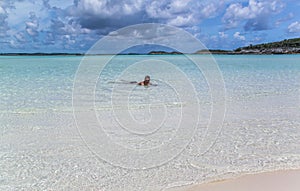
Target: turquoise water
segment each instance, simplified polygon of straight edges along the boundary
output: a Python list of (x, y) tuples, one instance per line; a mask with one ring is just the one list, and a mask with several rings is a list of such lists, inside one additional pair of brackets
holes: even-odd
[[(225, 85), (225, 101), (226, 111), (222, 127), (217, 131), (210, 132), (217, 135), (212, 146), (203, 154), (201, 145), (209, 145), (209, 139), (203, 130), (211, 121), (211, 114), (214, 108), (214, 102), (218, 105), (223, 104), (221, 96), (214, 100), (206, 76), (187, 58), (179, 55), (147, 56), (115, 56), (104, 68), (93, 84), (88, 82), (101, 65), (107, 56), (92, 56), (93, 64), (81, 73), (83, 78), (74, 86), (74, 78), (78, 79), (78, 68), (83, 57), (75, 56), (23, 56), (0, 56), (0, 190), (7, 190), (117, 190), (162, 190), (167, 187), (204, 182), (237, 176), (242, 174), (300, 167), (300, 55), (218, 55), (214, 56), (224, 81), (217, 81), (219, 86)], [(148, 160), (149, 163), (142, 164), (131, 155), (121, 159), (122, 153), (118, 153), (109, 144), (103, 146), (103, 153), (114, 153), (103, 157), (97, 155), (96, 147), (100, 143), (87, 137), (90, 132), (76, 126), (80, 124), (79, 120), (84, 124), (90, 124), (84, 119), (76, 119), (76, 112), (82, 113), (90, 111), (92, 105), (98, 119), (111, 141), (134, 150), (156, 148), (170, 142), (176, 134), (178, 138), (170, 150), (161, 152), (170, 153), (174, 150), (174, 157), (158, 153)], [(188, 113), (193, 106), (199, 104), (200, 109), (198, 125), (187, 145), (183, 144), (189, 133), (191, 124), (186, 121), (186, 131), (179, 135), (177, 126), (181, 121), (182, 111), (187, 112), (186, 119), (193, 119), (195, 112)], [(125, 111), (129, 111), (132, 118), (145, 128), (143, 132), (151, 132), (148, 136), (135, 134), (125, 128), (133, 126), (119, 125)], [(136, 86), (129, 81), (140, 81), (149, 73), (153, 83), (158, 85), (147, 88)], [(150, 119), (159, 119), (164, 114), (165, 123), (156, 132), (155, 127), (145, 125)], [(190, 55), (194, 59), (199, 60), (201, 65), (211, 58), (206, 55)], [(195, 91), (191, 91), (185, 79), (189, 80)], [(80, 102), (74, 116), (73, 106), (77, 104), (76, 100)], [(167, 63), (173, 64), (178, 70), (173, 70)], [(93, 90), (92, 98), (86, 90)], [(211, 71), (212, 75), (217, 75), (217, 71)], [(74, 99), (74, 88), (78, 93)], [(87, 144), (91, 141), (95, 141), (95, 145)], [(164, 157), (170, 157), (170, 160), (164, 161)], [(176, 152), (183, 145), (183, 150)], [(139, 169), (145, 164), (145, 169)], [(95, 134), (99, 133), (96, 128)]]
[(52, 109), (61, 106), (70, 106), (72, 86), (74, 75), (81, 58), (77, 57), (22, 57), (7, 57), (5, 56), (0, 58), (1, 62), (0, 70), (1, 76), (1, 104), (1, 112), (13, 112), (18, 110), (39, 109)]
[[(63, 56), (37, 57), (25, 56), (11, 57), (5, 56), (0, 58), (1, 98), (1, 112), (15, 111), (25, 109), (42, 109), (49, 110), (64, 107), (70, 107), (71, 103), (73, 81), (82, 57)], [(247, 98), (247, 96), (253, 96), (264, 93), (284, 93), (292, 91), (298, 91), (299, 83), (299, 73), (300, 67), (298, 55), (280, 56), (276, 55), (268, 56), (235, 56), (217, 55), (215, 58), (222, 72), (226, 85), (228, 96), (240, 99)], [(110, 86), (110, 82), (118, 80), (118, 75), (125, 69), (134, 63), (146, 59), (161, 59), (162, 56), (119, 56), (113, 60), (113, 64), (109, 65), (100, 77), (100, 81), (108, 85), (101, 90)], [(208, 90), (205, 80), (199, 71), (195, 71), (195, 67), (191, 64), (184, 64), (188, 61), (180, 56), (163, 56), (165, 60), (169, 61), (174, 64), (181, 67), (180, 69), (200, 84), (198, 88), (200, 93)], [(136, 73), (128, 77), (127, 81), (141, 81), (148, 71), (141, 73)], [(161, 72), (158, 68), (154, 73), (154, 77), (160, 77), (156, 74)], [(166, 72), (161, 75), (171, 75)]]

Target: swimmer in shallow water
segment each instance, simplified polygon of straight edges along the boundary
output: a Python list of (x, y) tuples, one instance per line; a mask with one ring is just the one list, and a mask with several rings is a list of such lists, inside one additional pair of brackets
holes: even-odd
[(150, 82), (150, 77), (148, 74), (146, 77), (145, 75), (144, 81), (142, 81), (136, 84), (143, 86), (148, 86), (153, 84)]
[(144, 81), (139, 82), (133, 81), (129, 83), (136, 84), (142, 86), (148, 86), (152, 85), (153, 86), (157, 86), (157, 84), (152, 84), (150, 81), (150, 76), (148, 75), (146, 75), (144, 79)]

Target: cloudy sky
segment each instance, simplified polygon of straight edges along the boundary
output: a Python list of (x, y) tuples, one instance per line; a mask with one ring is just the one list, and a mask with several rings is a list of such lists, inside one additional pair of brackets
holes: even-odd
[(181, 28), (189, 32), (203, 43), (207, 47), (213, 49), (234, 49), (238, 47), (247, 45), (281, 40), (289, 38), (300, 37), (300, 0), (209, 0), (149, 0), (0, 0), (0, 52), (85, 52), (96, 42), (101, 38), (113, 31), (129, 25), (144, 23), (159, 23), (166, 24)]

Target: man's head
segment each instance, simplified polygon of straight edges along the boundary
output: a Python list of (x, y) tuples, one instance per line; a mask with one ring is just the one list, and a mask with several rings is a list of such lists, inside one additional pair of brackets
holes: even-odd
[(144, 79), (144, 85), (148, 85), (150, 82), (150, 76), (146, 75)]

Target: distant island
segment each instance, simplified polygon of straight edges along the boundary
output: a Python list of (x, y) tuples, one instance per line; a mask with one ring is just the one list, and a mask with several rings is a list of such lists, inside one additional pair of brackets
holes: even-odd
[[(227, 54), (231, 55), (244, 54), (300, 54), (300, 38), (294, 38), (292, 39), (286, 39), (281, 41), (254, 45), (250, 44), (249, 46), (241, 47), (238, 48), (234, 50), (209, 49), (207, 49), (199, 50), (192, 54)], [(80, 53), (0, 53), (0, 56), (71, 56), (69, 55), (78, 56), (84, 56), (88, 54)], [(148, 55), (177, 55), (184, 54), (184, 53), (176, 51), (169, 52), (165, 51), (160, 51), (154, 50), (156, 51), (151, 51), (145, 54)], [(120, 53), (120, 55), (146, 55), (143, 53), (124, 53), (126, 54)], [(89, 54), (87, 55), (93, 56), (93, 54)], [(99, 54), (94, 54), (97, 55), (101, 55)]]
[(215, 54), (300, 54), (300, 38), (294, 38), (292, 39), (286, 39), (282, 41), (267, 43), (260, 44), (254, 45), (250, 44), (249, 46), (241, 47), (231, 51), (232, 50), (200, 50), (194, 53), (197, 54), (210, 54), (208, 53)]
[[(300, 54), (300, 38), (294, 38), (292, 39), (286, 39), (282, 41), (267, 43), (260, 44), (254, 45), (250, 44), (249, 46), (241, 47), (238, 48), (234, 50), (209, 49), (200, 50), (195, 52), (194, 54)], [(152, 51), (147, 54), (149, 55), (154, 55), (173, 54), (183, 54), (183, 53), (175, 51), (171, 52), (159, 51)]]
[(86, 54), (83, 53), (0, 53), (0, 56), (82, 56)]
[(250, 44), (249, 46), (237, 48), (238, 49), (234, 50), (235, 53), (246, 54), (299, 54), (300, 52), (300, 38), (296, 38), (292, 39), (286, 39), (282, 41), (267, 43), (260, 44), (254, 45)]
[(200, 50), (196, 52), (194, 53), (196, 54), (234, 54), (234, 51), (230, 50), (213, 49), (202, 49), (204, 50)]
[(176, 51), (169, 52), (163, 51), (152, 51), (147, 54), (149, 55), (154, 55), (169, 54), (174, 54), (172, 55), (177, 54), (178, 55), (179, 54), (183, 54), (183, 53)]

